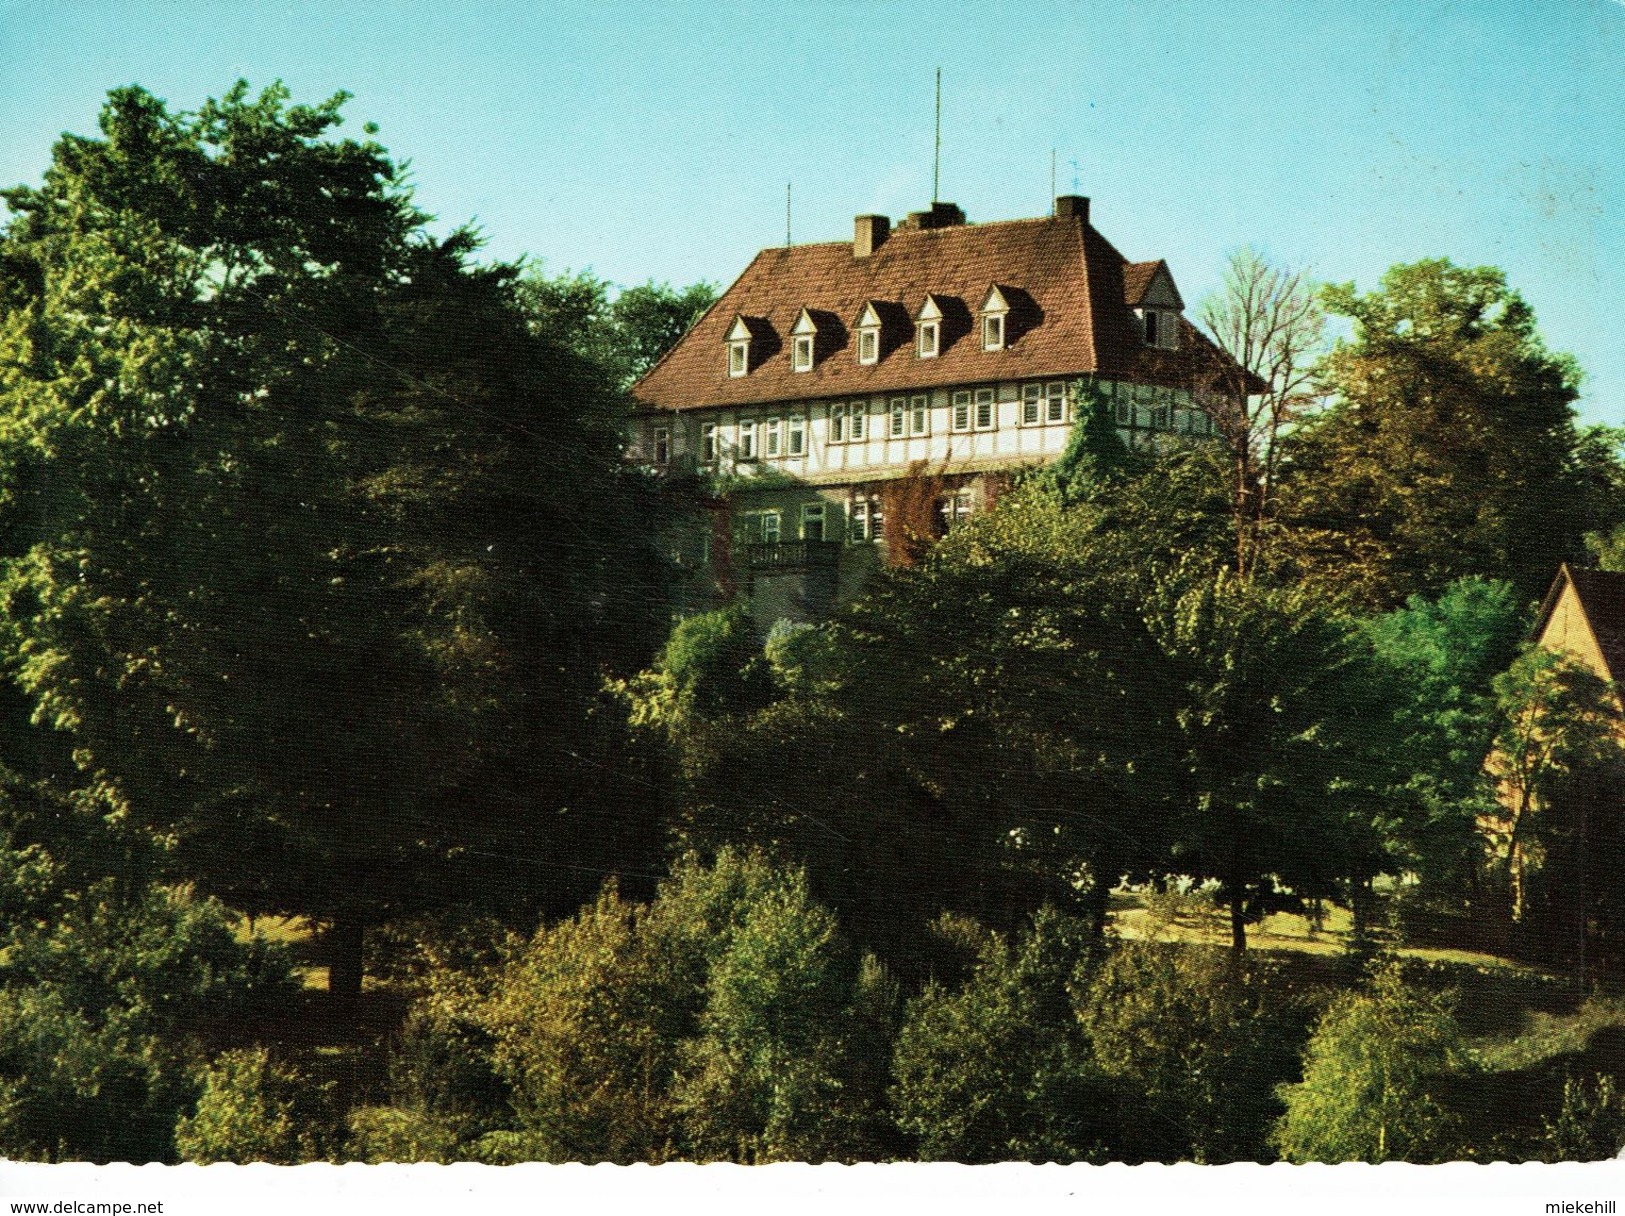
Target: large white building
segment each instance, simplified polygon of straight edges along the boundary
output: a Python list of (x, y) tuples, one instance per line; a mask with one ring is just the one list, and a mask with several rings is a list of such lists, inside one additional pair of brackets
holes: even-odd
[(704, 474), (728, 491), (710, 499), (717, 520), (681, 554), (701, 586), (748, 592), (760, 620), (816, 616), (858, 586), (882, 553), (905, 486), (927, 484), (936, 496), (932, 525), (940, 530), (986, 505), (1005, 473), (1057, 458), (1071, 434), (1077, 383), (1091, 383), (1108, 396), (1124, 440), (1138, 444), (1159, 433), (1211, 434), (1209, 417), (1198, 405), (1202, 390), (1217, 379), (1222, 357), (1186, 319), (1174, 279), (1163, 261), (1129, 262), (1090, 225), (1088, 199), (1063, 195), (1051, 217), (972, 225), (955, 205), (938, 203), (892, 227), (885, 216), (857, 216), (853, 240), (765, 249), (680, 342), (632, 390), (640, 408), (636, 444), (643, 460), (673, 475)]

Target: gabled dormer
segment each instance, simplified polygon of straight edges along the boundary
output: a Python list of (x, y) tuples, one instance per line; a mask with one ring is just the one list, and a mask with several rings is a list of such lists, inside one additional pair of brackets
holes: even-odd
[(818, 349), (819, 325), (812, 312), (803, 306), (790, 330), (791, 366), (793, 372), (810, 372), (817, 362)]
[(730, 378), (747, 376), (758, 363), (763, 353), (760, 349), (761, 322), (738, 313), (725, 336), (728, 373)]
[(866, 302), (852, 325), (856, 335), (856, 362), (865, 366), (876, 365), (886, 358), (891, 352), (909, 341), (912, 327), (908, 312), (902, 305), (893, 301), (871, 299)]
[(1140, 338), (1144, 345), (1166, 349), (1175, 349), (1179, 346), (1180, 315), (1183, 310), (1182, 300), (1166, 264), (1160, 261), (1130, 264), (1125, 269), (1125, 300), (1134, 311)]
[(1004, 349), (1010, 337), (1008, 323), (1012, 309), (1011, 303), (1005, 291), (997, 284), (992, 284), (984, 297), (979, 310), (981, 333), (981, 346), (984, 351), (995, 351)]
[(857, 320), (855, 328), (858, 336), (857, 347), (857, 362), (864, 365), (872, 365), (879, 362), (881, 355), (883, 321), (874, 301), (867, 302)]
[(941, 303), (935, 295), (928, 294), (914, 318), (915, 326), (916, 355), (920, 358), (936, 358), (942, 349), (942, 334), (945, 311)]

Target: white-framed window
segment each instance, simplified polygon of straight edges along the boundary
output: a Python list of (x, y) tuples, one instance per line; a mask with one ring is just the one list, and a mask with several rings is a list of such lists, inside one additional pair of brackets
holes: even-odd
[(749, 341), (734, 341), (729, 343), (729, 377), (741, 377), (747, 375), (749, 370)]
[(707, 464), (715, 463), (717, 456), (717, 425), (713, 423), (706, 423), (701, 426), (700, 458), (702, 463)]
[(984, 350), (991, 351), (1003, 349), (1005, 342), (1005, 316), (1001, 313), (989, 313), (982, 317), (982, 345)]
[(942, 529), (945, 533), (952, 530), (963, 522), (973, 513), (973, 492), (967, 488), (943, 496), (938, 503), (938, 508)]
[(973, 429), (978, 430), (993, 430), (996, 425), (996, 407), (995, 390), (991, 388), (974, 390), (973, 415)]
[(953, 392), (951, 399), (951, 431), (962, 432), (971, 430), (972, 406), (972, 394), (967, 389)]
[(756, 424), (754, 420), (742, 420), (739, 425), (739, 436), (737, 454), (740, 461), (751, 461), (756, 459)]
[(781, 538), (781, 512), (777, 510), (764, 510), (759, 514), (760, 526), (759, 536), (763, 543), (777, 543)]
[(917, 343), (917, 355), (921, 358), (932, 358), (937, 356), (939, 352), (940, 336), (940, 322), (934, 320), (920, 321), (918, 326)]
[(884, 513), (879, 496), (853, 496), (848, 505), (848, 535), (852, 541), (879, 540), (884, 539)]
[(1050, 382), (1045, 385), (1045, 422), (1050, 423), (1058, 423), (1067, 421), (1068, 409), (1067, 387), (1065, 382)]
[(1043, 416), (1043, 386), (1039, 384), (1027, 384), (1022, 387), (1022, 395), (1020, 417), (1020, 423), (1024, 426), (1039, 425)]
[(671, 436), (669, 427), (654, 427), (652, 431), (652, 442), (653, 460), (655, 464), (663, 466), (669, 463), (671, 452)]
[(794, 337), (792, 345), (792, 369), (797, 372), (805, 372), (813, 369), (814, 341), (812, 335), (801, 335)]
[(800, 414), (792, 414), (787, 421), (787, 455), (795, 457), (804, 455), (806, 448), (806, 430), (805, 417)]
[(895, 397), (890, 399), (889, 406), (889, 437), (894, 438), (904, 437), (906, 433), (907, 411), (907, 399), (903, 397)]
[(879, 357), (880, 331), (874, 326), (860, 329), (858, 339), (858, 363), (866, 365), (877, 364)]
[(782, 421), (775, 416), (766, 421), (764, 429), (764, 454), (767, 459), (776, 458), (782, 455)]
[(828, 422), (828, 443), (841, 443), (845, 441), (846, 435), (846, 419), (847, 407), (845, 403), (834, 403), (829, 407)]
[(849, 407), (848, 420), (848, 435), (850, 440), (854, 442), (862, 442), (865, 438), (866, 418), (868, 406), (867, 401), (853, 401)]
[(826, 507), (822, 502), (803, 504), (800, 513), (800, 536), (802, 540), (821, 541), (825, 540), (825, 529)]
[(929, 397), (923, 394), (911, 396), (909, 406), (908, 427), (910, 436), (922, 436), (928, 434), (929, 428)]

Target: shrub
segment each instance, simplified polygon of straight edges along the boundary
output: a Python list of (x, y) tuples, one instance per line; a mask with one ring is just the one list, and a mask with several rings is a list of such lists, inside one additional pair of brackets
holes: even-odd
[[(251, 1019), (276, 1007), (296, 990), (285, 954), (263, 943), (238, 943), (225, 908), (180, 889), (151, 886), (125, 891), (110, 879), (77, 891), (56, 891), (50, 917), (10, 920), (0, 967), (0, 1151), (16, 1159), (170, 1161), (176, 1119), (196, 1097), (195, 1067), (207, 1029)], [(33, 882), (39, 872), (8, 868), (11, 895), (19, 882)]]
[(968, 982), (955, 992), (933, 983), (909, 1005), (896, 1047), (892, 1096), (897, 1123), (917, 1142), (920, 1158), (978, 1163), (1006, 1160), (1120, 1160), (1159, 1153), (1133, 1133), (1139, 1123), (1132, 1106), (1093, 1063), (1070, 997), (1075, 977), (1087, 969), (1093, 934), (1085, 923), (1046, 910), (1013, 946), (997, 936), (987, 940)]
[(711, 867), (685, 861), (646, 908), (627, 903), (611, 888), (578, 916), (543, 929), (492, 977), (471, 1018), (491, 1040), (490, 1057), (496, 1074), (510, 1087), (515, 1126), (490, 1129), (478, 1142), (481, 1159), (655, 1161), (683, 1157), (755, 1161), (871, 1157), (881, 1145), (883, 1088), (892, 996), (880, 969), (849, 950), (829, 913), (811, 900), (801, 872), (776, 870), (760, 857), (723, 852)]
[(1105, 1074), (1146, 1097), (1154, 1118), (1178, 1136), (1186, 1152), (1202, 1163), (1268, 1159), (1268, 1128), (1283, 1109), (1274, 1089), (1297, 1072), (1297, 1049), (1305, 1034), (1304, 1020), (1273, 969), (1253, 959), (1239, 964), (1222, 950), (1133, 942), (1114, 948), (1081, 996), (1079, 1015), (1086, 1029), (1095, 1063)]
[(1612, 1075), (1599, 1075), (1590, 1086), (1572, 1077), (1565, 1079), (1562, 1105), (1556, 1119), (1544, 1119), (1546, 1136), (1539, 1158), (1552, 1162), (1605, 1160), (1615, 1158), (1625, 1146), (1625, 1095), (1618, 1092)]
[(327, 1102), (330, 1086), (319, 1085), (291, 1065), (273, 1060), (263, 1048), (227, 1051), (203, 1072), (201, 1090), (194, 1113), (179, 1120), (175, 1129), (175, 1145), (183, 1159), (199, 1163), (260, 1161), (288, 1165), (333, 1158), (337, 1139)]
[(1364, 989), (1336, 998), (1318, 1023), (1306, 1050), (1302, 1083), (1280, 1088), (1286, 1109), (1272, 1136), (1283, 1157), (1289, 1161), (1439, 1161), (1455, 1156), (1457, 1121), (1436, 1097), (1451, 1075), (1468, 1067), (1463, 1038), (1448, 997), (1407, 986), (1397, 962), (1377, 965)]

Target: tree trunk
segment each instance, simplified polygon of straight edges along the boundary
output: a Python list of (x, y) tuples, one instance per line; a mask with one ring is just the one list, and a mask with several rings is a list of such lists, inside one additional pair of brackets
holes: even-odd
[(1242, 872), (1240, 841), (1233, 836), (1232, 841), (1229, 885), (1230, 889), (1231, 950), (1238, 961), (1244, 955), (1247, 947), (1245, 919), (1245, 889)]
[(364, 922), (357, 916), (338, 916), (326, 934), (329, 960), (328, 991), (334, 998), (353, 1003), (360, 996), (363, 970)]
[(1110, 891), (1097, 876), (1082, 899), (1085, 915), (1090, 924), (1094, 936), (1098, 939), (1104, 936), (1107, 924)]

